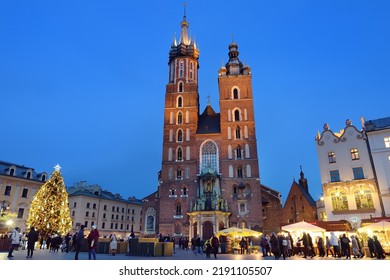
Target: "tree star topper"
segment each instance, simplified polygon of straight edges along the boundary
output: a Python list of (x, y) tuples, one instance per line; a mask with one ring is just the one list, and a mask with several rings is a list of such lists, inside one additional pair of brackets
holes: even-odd
[(60, 171), (61, 170), (61, 166), (58, 164), (57, 163), (54, 167), (55, 171)]

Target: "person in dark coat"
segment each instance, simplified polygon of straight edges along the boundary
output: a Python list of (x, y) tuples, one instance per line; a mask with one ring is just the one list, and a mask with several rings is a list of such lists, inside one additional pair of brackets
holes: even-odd
[(211, 240), (212, 251), (214, 255), (214, 258), (217, 259), (217, 256), (220, 244), (219, 240), (214, 234)]
[(96, 250), (98, 242), (99, 236), (99, 232), (97, 229), (96, 225), (93, 225), (91, 230), (88, 236), (87, 237), (89, 252), (89, 260), (93, 259), (96, 260)]
[(280, 257), (280, 251), (278, 239), (274, 232), (272, 234), (270, 240), (271, 251), (275, 258), (275, 260), (278, 260)]
[(351, 259), (350, 248), (350, 242), (351, 242), (349, 238), (345, 235), (347, 234), (343, 234), (343, 235), (341, 239), (341, 243), (343, 254), (346, 258), (347, 259)]
[(75, 245), (74, 243), (75, 251), (75, 260), (78, 260), (78, 256), (80, 251), (82, 248), (84, 241), (84, 225), (81, 225), (80, 229), (77, 234), (75, 240)]
[(309, 240), (307, 235), (304, 231), (302, 237), (302, 238), (298, 240), (298, 242), (302, 242), (303, 248), (303, 252), (304, 256), (302, 257), (306, 258), (309, 254), (309, 256), (312, 256), (311, 252), (311, 248), (309, 244)]
[(32, 258), (35, 245), (35, 242), (38, 241), (38, 233), (36, 232), (34, 227), (33, 226), (30, 228), (30, 232), (27, 235), (28, 240), (27, 241), (27, 257), (25, 258)]
[(375, 246), (373, 238), (369, 237), (368, 238), (368, 245), (369, 251), (371, 256), (369, 257), (374, 258), (376, 257), (375, 249)]
[(384, 253), (384, 251), (382, 246), (380, 242), (377, 238), (378, 237), (374, 235), (373, 237), (375, 248), (375, 252), (377, 259), (385, 259), (386, 257)]

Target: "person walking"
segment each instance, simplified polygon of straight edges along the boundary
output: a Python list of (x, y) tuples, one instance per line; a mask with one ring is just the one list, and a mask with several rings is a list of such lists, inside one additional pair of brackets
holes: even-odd
[(21, 238), (20, 232), (20, 228), (19, 227), (15, 227), (11, 234), (11, 246), (7, 257), (9, 258), (13, 258), (14, 256), (12, 254), (14, 250), (15, 249), (19, 247)]
[(326, 249), (326, 255), (328, 258), (329, 254), (329, 250), (332, 255), (333, 258), (334, 256), (334, 251), (333, 253), (331, 246), (332, 248), (331, 242), (330, 244), (330, 240), (328, 236), (326, 236), (326, 245), (325, 243)]
[(354, 235), (351, 236), (352, 252), (354, 256), (354, 258), (362, 258), (363, 256), (360, 251), (359, 247), (358, 242)]
[(219, 240), (213, 233), (213, 236), (211, 240), (212, 251), (214, 255), (214, 258), (217, 259), (217, 256), (220, 244)]
[(343, 254), (346, 258), (347, 259), (351, 259), (350, 252), (350, 239), (345, 235), (347, 234), (343, 234), (341, 240), (341, 242), (342, 246), (341, 244)]
[(79, 230), (73, 240), (74, 240), (74, 244), (73, 245), (75, 249), (75, 260), (78, 260), (78, 257), (79, 253), (82, 248), (84, 241), (84, 230), (85, 226), (83, 225), (81, 225)]
[(303, 258), (305, 258), (309, 255), (312, 256), (311, 253), (311, 248), (309, 242), (308, 236), (307, 236), (306, 232), (303, 232), (302, 238), (298, 240), (298, 242), (302, 242), (303, 248), (303, 254), (304, 254)]
[(27, 254), (26, 258), (32, 258), (35, 245), (35, 242), (38, 241), (38, 233), (36, 232), (34, 227), (32, 226), (30, 229), (30, 231), (27, 235)]
[(374, 242), (375, 252), (377, 259), (385, 259), (386, 257), (384, 253), (383, 247), (382, 246), (376, 235), (374, 235), (373, 238)]
[(338, 239), (334, 232), (331, 232), (330, 237), (330, 242), (333, 248), (334, 254), (335, 259), (336, 257), (340, 258), (341, 257), (340, 252)]
[(93, 257), (93, 259), (96, 260), (96, 250), (99, 237), (99, 233), (97, 229), (96, 225), (93, 225), (91, 230), (88, 236), (87, 237), (89, 252), (88, 256), (90, 261)]
[(116, 234), (113, 234), (109, 237), (111, 238), (110, 245), (110, 252), (112, 256), (115, 256), (116, 255), (117, 247), (117, 239)]
[(201, 244), (201, 240), (199, 235), (197, 235), (195, 241), (195, 246), (196, 248), (194, 253), (195, 253), (196, 256), (199, 252), (202, 256), (203, 254), (203, 252)]

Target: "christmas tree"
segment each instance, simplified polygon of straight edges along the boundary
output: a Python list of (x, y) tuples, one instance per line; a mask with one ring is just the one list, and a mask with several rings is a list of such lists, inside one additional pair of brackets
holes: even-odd
[(68, 204), (68, 197), (63, 178), (60, 172), (61, 167), (57, 164), (50, 178), (37, 192), (34, 197), (29, 210), (29, 215), (26, 223), (28, 230), (32, 225), (41, 235), (45, 236), (49, 234), (56, 233), (63, 235), (69, 232), (72, 227), (72, 221)]

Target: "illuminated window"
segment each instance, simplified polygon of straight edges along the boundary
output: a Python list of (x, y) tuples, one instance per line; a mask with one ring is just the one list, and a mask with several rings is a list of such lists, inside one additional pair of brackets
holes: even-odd
[(363, 168), (361, 167), (355, 167), (357, 168), (353, 168), (353, 172), (354, 178), (355, 180), (364, 179), (364, 175)]
[(330, 152), (329, 151), (328, 156), (329, 163), (336, 163), (336, 157), (334, 152)]
[(339, 170), (331, 170), (330, 172), (330, 176), (331, 182), (338, 182), (340, 181), (340, 177)]
[(390, 137), (385, 137), (384, 140), (385, 146), (386, 148), (390, 148)]
[(209, 168), (213, 170), (214, 172), (218, 172), (218, 160), (217, 147), (213, 142), (209, 141), (202, 146), (201, 155), (201, 171), (205, 170)]
[(337, 191), (332, 192), (331, 195), (332, 204), (333, 210), (348, 210), (348, 200), (346, 195), (344, 192), (336, 190)]
[(373, 209), (374, 207), (373, 199), (372, 198), (372, 194), (370, 190), (368, 189), (362, 189), (362, 188), (359, 190), (355, 190), (354, 194), (356, 203), (357, 209)]
[(353, 160), (359, 160), (359, 156), (358, 149), (354, 148), (350, 150), (351, 154), (352, 161)]

